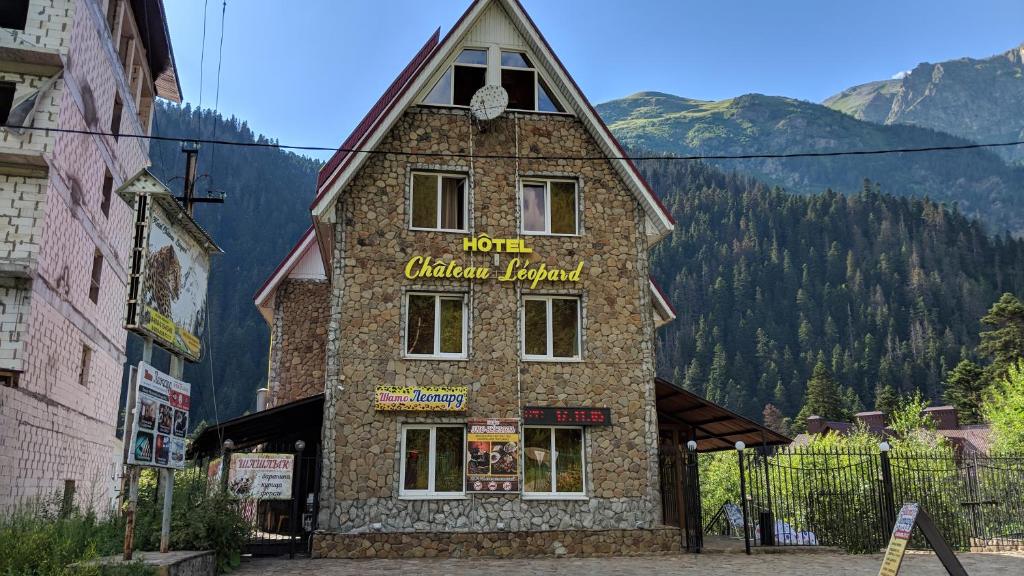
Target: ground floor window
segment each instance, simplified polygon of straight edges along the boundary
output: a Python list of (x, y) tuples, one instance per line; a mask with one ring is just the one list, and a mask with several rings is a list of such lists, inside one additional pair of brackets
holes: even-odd
[(572, 427), (525, 427), (524, 432), (524, 494), (530, 496), (548, 496), (552, 497), (585, 496), (583, 429)]
[(459, 497), (464, 494), (464, 472), (466, 448), (464, 440), (464, 426), (406, 425), (403, 429), (401, 450), (402, 454), (400, 478), (401, 485), (400, 496), (444, 498)]

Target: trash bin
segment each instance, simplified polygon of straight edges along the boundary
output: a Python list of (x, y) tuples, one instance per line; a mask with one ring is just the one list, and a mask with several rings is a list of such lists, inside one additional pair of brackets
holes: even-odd
[(773, 515), (770, 511), (761, 511), (758, 518), (760, 529), (760, 544), (764, 546), (775, 546), (775, 536), (774, 532), (775, 526)]

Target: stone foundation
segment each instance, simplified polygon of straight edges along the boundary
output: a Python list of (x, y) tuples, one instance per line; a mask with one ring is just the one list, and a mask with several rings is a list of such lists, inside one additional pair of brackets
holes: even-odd
[(215, 555), (213, 551), (173, 551), (168, 553), (148, 552), (135, 552), (133, 561), (125, 562), (120, 555), (107, 557), (91, 562), (74, 565), (70, 574), (93, 574), (98, 566), (109, 567), (111, 571), (116, 571), (117, 567), (124, 566), (137, 562), (141, 563), (154, 569), (157, 576), (213, 576), (217, 575)]
[(518, 532), (407, 532), (373, 533), (318, 533), (313, 536), (313, 558), (418, 558), (422, 557), (467, 558), (483, 557), (496, 558), (623, 556), (670, 554), (681, 553), (682, 547), (679, 528), (659, 527), (651, 529), (613, 530), (570, 530)]

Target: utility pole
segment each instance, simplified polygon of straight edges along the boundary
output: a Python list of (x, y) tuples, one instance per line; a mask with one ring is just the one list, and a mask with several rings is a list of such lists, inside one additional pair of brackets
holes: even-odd
[(194, 204), (201, 203), (215, 203), (220, 204), (224, 202), (224, 195), (195, 198), (195, 189), (198, 153), (200, 146), (198, 142), (192, 141), (186, 141), (182, 143), (181, 148), (186, 157), (183, 196), (178, 198), (184, 207), (187, 213), (192, 217)]

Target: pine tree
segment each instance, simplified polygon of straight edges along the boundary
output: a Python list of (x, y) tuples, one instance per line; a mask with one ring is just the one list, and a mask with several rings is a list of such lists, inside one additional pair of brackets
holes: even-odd
[(827, 369), (824, 361), (819, 360), (815, 366), (811, 377), (807, 384), (807, 388), (804, 405), (797, 417), (799, 423), (805, 423), (807, 418), (811, 416), (819, 416), (828, 420), (843, 420), (849, 417), (849, 414), (843, 405), (842, 391)]
[(1009, 368), (1024, 356), (1024, 304), (1014, 294), (1004, 293), (981, 320), (981, 323), (992, 328), (981, 333), (978, 352), (992, 360), (986, 371), (988, 379), (993, 382), (1004, 378)]
[(944, 400), (956, 407), (958, 418), (961, 423), (968, 424), (975, 424), (981, 422), (981, 408), (983, 397), (983, 392), (986, 387), (985, 373), (983, 368), (970, 360), (965, 359), (960, 361), (948, 375), (945, 383)]
[(874, 409), (889, 414), (899, 407), (901, 402), (900, 397), (891, 385), (886, 384), (876, 387), (875, 396), (875, 402)]

